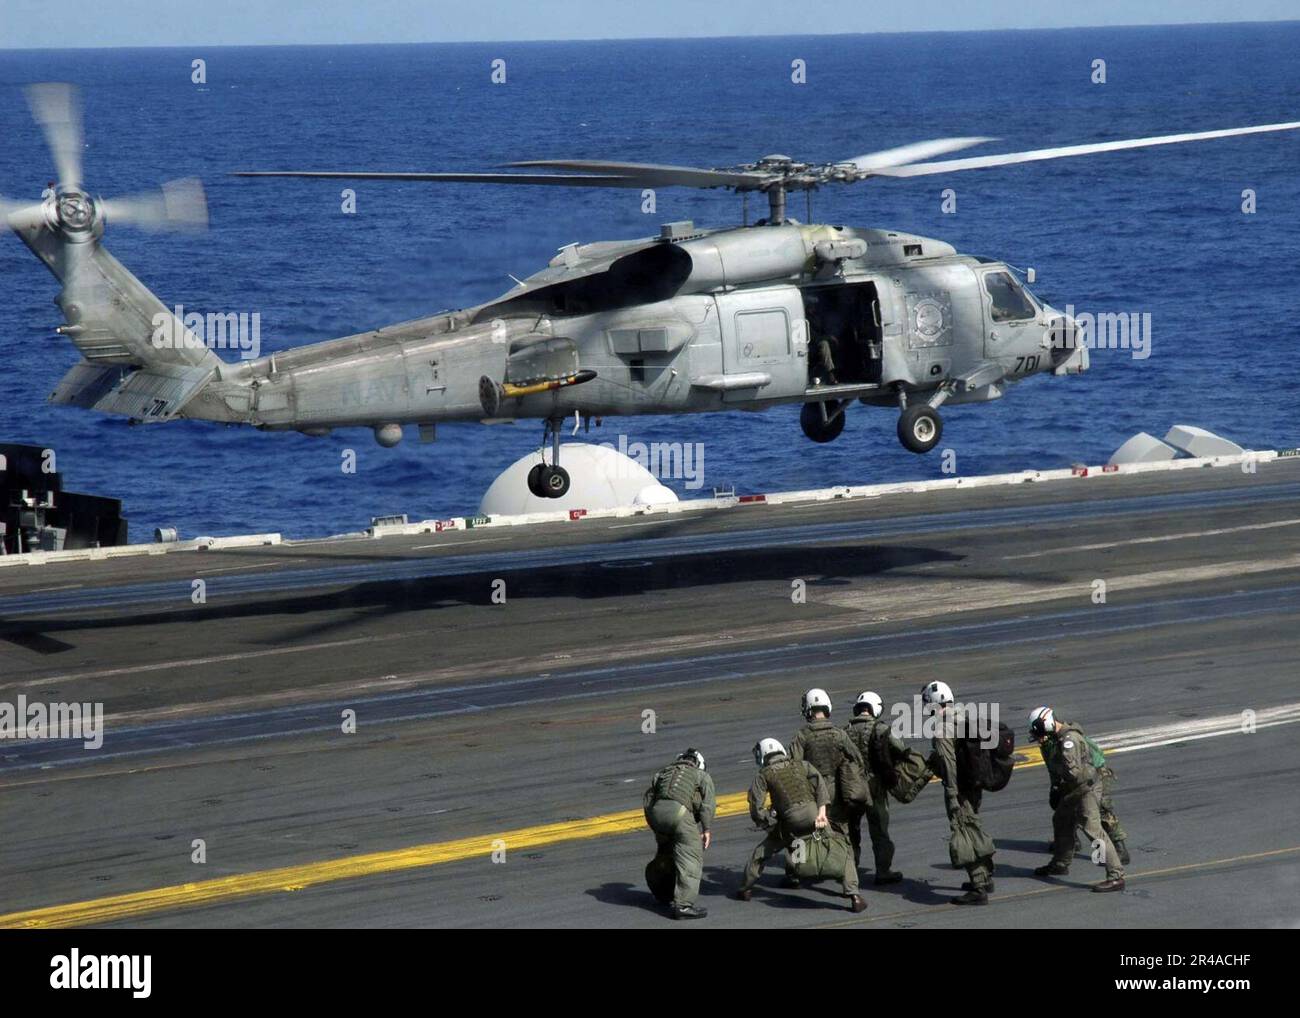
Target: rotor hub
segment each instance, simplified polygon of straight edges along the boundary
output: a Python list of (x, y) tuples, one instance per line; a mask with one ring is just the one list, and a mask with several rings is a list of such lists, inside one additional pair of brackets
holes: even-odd
[(58, 195), (55, 204), (55, 212), (59, 225), (69, 230), (76, 231), (88, 230), (95, 222), (95, 206), (93, 200), (82, 191), (68, 191)]

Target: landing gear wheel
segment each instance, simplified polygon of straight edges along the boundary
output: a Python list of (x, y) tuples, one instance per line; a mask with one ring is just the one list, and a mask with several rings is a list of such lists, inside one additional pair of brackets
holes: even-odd
[(568, 473), (564, 468), (557, 466), (543, 467), (540, 479), (540, 485), (544, 497), (558, 499), (566, 495), (570, 487), (570, 478)]
[(551, 418), (546, 421), (542, 441), (543, 449), (549, 440), (551, 447), (551, 463), (547, 464), (542, 452), (542, 460), (531, 468), (527, 476), (527, 487), (535, 497), (555, 499), (564, 497), (570, 489), (570, 478), (568, 472), (559, 465), (560, 453), (560, 427), (563, 419)]
[(541, 498), (548, 497), (541, 483), (541, 476), (546, 467), (544, 463), (538, 463), (533, 466), (528, 473), (527, 478), (527, 486), (529, 491), (535, 496)]
[(898, 424), (898, 436), (904, 447), (915, 453), (921, 454), (929, 452), (940, 440), (943, 428), (941, 419), (936, 411), (927, 404), (919, 403), (906, 408), (901, 415)]
[[(800, 415), (800, 425), (806, 437), (817, 443), (827, 443), (834, 440), (843, 432), (845, 424), (845, 413), (839, 409), (837, 404), (804, 403)], [(826, 409), (827, 420), (823, 420), (823, 405)]]

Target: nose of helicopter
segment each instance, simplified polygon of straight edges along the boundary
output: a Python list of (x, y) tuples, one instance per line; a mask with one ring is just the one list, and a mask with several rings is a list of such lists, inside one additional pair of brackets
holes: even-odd
[(1054, 373), (1060, 375), (1087, 371), (1090, 366), (1089, 351), (1075, 318), (1050, 306), (1045, 306), (1046, 325), (1045, 330), (1045, 344), (1049, 346), (1051, 365)]

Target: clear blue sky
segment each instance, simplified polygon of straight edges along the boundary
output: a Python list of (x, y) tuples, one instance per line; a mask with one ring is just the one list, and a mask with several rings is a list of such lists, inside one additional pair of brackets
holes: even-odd
[(712, 0), (317, 0), (0, 0), (0, 49), (37, 47), (304, 44), (528, 40), (803, 34), (1070, 27), (1084, 25), (1151, 24), (1300, 19), (1300, 0), (1105, 0), (1049, 3), (1026, 0)]

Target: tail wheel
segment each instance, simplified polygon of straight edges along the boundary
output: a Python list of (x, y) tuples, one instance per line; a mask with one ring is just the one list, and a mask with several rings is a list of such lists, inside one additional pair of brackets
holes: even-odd
[(901, 414), (898, 424), (898, 435), (903, 446), (914, 453), (923, 454), (929, 452), (939, 441), (942, 435), (943, 426), (941, 418), (935, 410), (925, 403), (911, 405)]
[[(845, 415), (836, 403), (804, 403), (800, 415), (800, 424), (804, 434), (814, 442), (825, 443), (832, 441), (843, 432), (845, 425)], [(826, 407), (826, 420), (823, 419), (823, 406)]]

